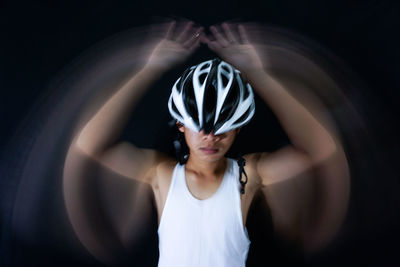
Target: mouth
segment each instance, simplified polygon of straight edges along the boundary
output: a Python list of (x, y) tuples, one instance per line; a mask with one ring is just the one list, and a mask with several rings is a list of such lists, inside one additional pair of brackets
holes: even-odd
[(218, 152), (218, 149), (217, 148), (209, 147), (201, 147), (200, 150), (204, 153), (208, 155), (214, 154)]

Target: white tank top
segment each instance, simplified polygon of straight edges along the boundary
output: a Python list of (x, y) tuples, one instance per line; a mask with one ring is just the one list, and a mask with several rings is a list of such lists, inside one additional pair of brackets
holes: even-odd
[(243, 226), (240, 195), (239, 171), (237, 163), (231, 159), (227, 159), (227, 167), (222, 181), (217, 191), (209, 198), (202, 200), (195, 198), (188, 189), (185, 176), (185, 165), (177, 164), (174, 170), (164, 209), (162, 213), (158, 230), (160, 255), (157, 267), (244, 267), (250, 244), (247, 231)]

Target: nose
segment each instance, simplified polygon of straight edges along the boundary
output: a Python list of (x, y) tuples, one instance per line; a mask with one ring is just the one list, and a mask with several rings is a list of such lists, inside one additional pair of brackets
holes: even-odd
[(218, 141), (220, 140), (220, 136), (218, 135), (216, 135), (212, 132), (211, 132), (207, 134), (203, 132), (205, 131), (201, 131), (202, 135), (204, 140), (209, 140)]

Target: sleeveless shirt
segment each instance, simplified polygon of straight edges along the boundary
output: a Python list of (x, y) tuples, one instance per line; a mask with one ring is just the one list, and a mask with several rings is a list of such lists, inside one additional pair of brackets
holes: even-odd
[(226, 170), (222, 181), (216, 192), (209, 198), (202, 200), (195, 198), (188, 189), (185, 176), (185, 165), (177, 164), (174, 169), (172, 178), (165, 204), (161, 217), (158, 230), (160, 255), (158, 263), (158, 267), (239, 267), (245, 266), (250, 243), (247, 230), (243, 225), (240, 194), (239, 169), (235, 161), (228, 158)]

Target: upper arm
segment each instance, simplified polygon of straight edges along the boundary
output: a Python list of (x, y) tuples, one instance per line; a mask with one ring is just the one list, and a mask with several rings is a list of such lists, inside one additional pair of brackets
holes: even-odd
[(119, 142), (102, 152), (95, 155), (89, 155), (106, 167), (123, 176), (144, 182), (149, 184), (153, 184), (155, 180), (156, 168), (162, 161), (172, 160), (168, 156), (155, 150), (138, 148), (127, 142)]
[(334, 153), (318, 160), (313, 159), (305, 153), (289, 145), (273, 153), (261, 153), (251, 154), (247, 156), (252, 163), (261, 183), (266, 186), (264, 191), (274, 215), (273, 220), (277, 229), (286, 235), (299, 240), (307, 251), (317, 250), (327, 245), (339, 228), (345, 216), (349, 198), (350, 182), (346, 158), (343, 149), (336, 149)]
[[(133, 236), (126, 231), (134, 222), (139, 222), (139, 227), (150, 218), (148, 214), (141, 211), (149, 205), (148, 199), (144, 198), (150, 192), (149, 187), (145, 186), (140, 188), (133, 183), (128, 183), (124, 178), (117, 181), (105, 179), (96, 173), (92, 173), (92, 165), (90, 161), (94, 160), (115, 172), (126, 177), (133, 178), (144, 182), (157, 184), (160, 179), (156, 179), (157, 175), (155, 171), (157, 164), (167, 157), (156, 151), (148, 149), (140, 149), (126, 142), (119, 143), (97, 154), (87, 152), (73, 141), (65, 158), (63, 178), (65, 182), (63, 186), (65, 202), (69, 218), (76, 233), (83, 244), (95, 257), (103, 262), (112, 262), (119, 259), (115, 257), (115, 251), (123, 251), (127, 244), (127, 240)], [(131, 201), (133, 196), (140, 201)], [(100, 190), (92, 190), (93, 186)], [(138, 216), (132, 217), (136, 212)]]
[(258, 176), (262, 185), (269, 185), (286, 180), (304, 172), (311, 168), (311, 161), (307, 155), (291, 146), (287, 146), (275, 152), (271, 153), (256, 153), (245, 156), (250, 161)]

